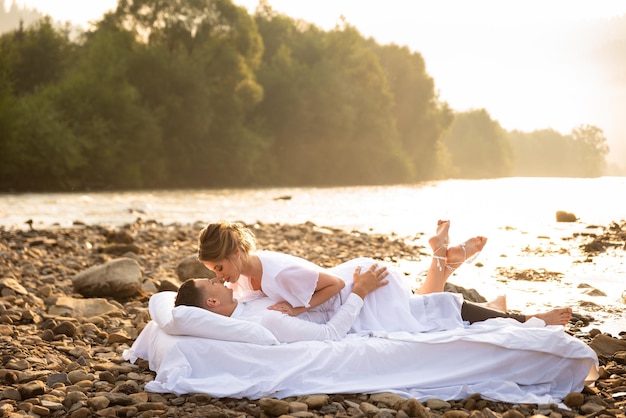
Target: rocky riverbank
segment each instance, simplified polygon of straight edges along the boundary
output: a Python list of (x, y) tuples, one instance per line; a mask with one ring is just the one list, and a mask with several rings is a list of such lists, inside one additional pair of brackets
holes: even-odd
[[(586, 317), (580, 314), (567, 329), (597, 351), (601, 362), (600, 378), (594, 388), (587, 388), (581, 393), (573, 393), (564, 401), (571, 409), (563, 409), (555, 405), (515, 405), (484, 400), (478, 394), (459, 401), (431, 400), (422, 403), (388, 394), (364, 395), (320, 394), (290, 399), (219, 399), (203, 394), (181, 396), (143, 392), (143, 385), (155, 377), (143, 360), (131, 365), (120, 357), (149, 320), (147, 308), (150, 295), (158, 291), (175, 289), (183, 278), (198, 272), (190, 261), (195, 252), (197, 234), (203, 225), (168, 225), (139, 220), (116, 231), (96, 225), (75, 224), (72, 228), (14, 230), (0, 229), (0, 344), (2, 355), (0, 366), (0, 416), (48, 416), (189, 417), (193, 416), (226, 417), (245, 416), (264, 417), (289, 415), (299, 417), (405, 417), (409, 416), (486, 417), (519, 418), (533, 416), (567, 417), (584, 416), (626, 417), (626, 327), (620, 335), (606, 335), (597, 330), (582, 332), (577, 328)], [(402, 238), (321, 227), (308, 223), (300, 225), (252, 224), (261, 248), (293, 253), (325, 266), (332, 266), (354, 257), (364, 255), (391, 262), (402, 260), (419, 260), (429, 257), (430, 251)], [(590, 257), (609, 247), (624, 251), (626, 223), (615, 223), (603, 229), (604, 233), (584, 237), (584, 249)], [(93, 279), (95, 270), (120, 260), (131, 260), (123, 275), (128, 281), (104, 283)], [(463, 290), (467, 299), (482, 300), (476, 292)]]

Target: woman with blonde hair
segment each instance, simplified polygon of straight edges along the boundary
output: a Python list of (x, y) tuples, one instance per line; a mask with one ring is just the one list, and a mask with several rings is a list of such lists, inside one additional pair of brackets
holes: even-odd
[[(298, 315), (311, 308), (322, 307), (326, 303), (336, 303), (333, 296), (340, 294), (342, 301), (350, 292), (350, 287), (346, 288), (346, 281), (352, 281), (352, 271), (347, 278), (332, 274), (333, 270), (323, 268), (305, 259), (288, 254), (257, 249), (256, 239), (252, 231), (240, 223), (220, 222), (207, 225), (199, 234), (198, 245), (198, 260), (215, 273), (218, 279), (229, 283), (235, 292), (237, 299), (253, 298), (261, 293), (277, 302), (268, 309), (281, 311), (292, 316)], [(458, 266), (482, 250), (487, 240), (480, 236), (471, 238), (462, 244), (448, 248), (448, 233), (450, 222), (440, 220), (437, 225), (437, 233), (429, 241), (433, 251), (433, 268), (446, 268), (441, 280), (425, 282), (417, 292), (421, 294), (439, 292), (443, 291), (446, 280)]]

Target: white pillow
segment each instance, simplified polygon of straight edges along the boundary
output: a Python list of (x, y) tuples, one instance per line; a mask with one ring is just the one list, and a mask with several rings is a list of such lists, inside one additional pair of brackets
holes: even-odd
[(152, 319), (163, 331), (170, 335), (183, 335), (229, 341), (250, 343), (264, 345), (280, 344), (275, 336), (266, 328), (259, 324), (220, 315), (201, 308), (183, 305), (174, 307), (176, 292), (170, 291), (164, 291), (152, 295), (149, 302), (149, 312)]

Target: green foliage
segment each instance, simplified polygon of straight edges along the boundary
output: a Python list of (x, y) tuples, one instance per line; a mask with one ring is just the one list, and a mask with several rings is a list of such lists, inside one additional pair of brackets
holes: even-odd
[(44, 17), (26, 30), (20, 28), (12, 33), (6, 34), (0, 38), (0, 54), (4, 57), (3, 59), (7, 75), (12, 81), (14, 92), (17, 96), (31, 93), (36, 89), (59, 81), (64, 73), (66, 64), (72, 57), (71, 43), (66, 32), (55, 29), (49, 17)]
[(512, 174), (513, 156), (511, 146), (507, 139), (506, 133), (496, 121), (492, 120), (488, 113), (484, 109), (465, 112), (456, 114), (453, 124), (445, 139), (445, 143), (449, 151), (454, 171), (448, 174), (453, 177), (468, 178), (490, 178), (510, 176)]
[(265, 145), (262, 138), (247, 126), (247, 112), (261, 100), (262, 88), (255, 82), (255, 74), (262, 52), (262, 42), (253, 20), (243, 8), (236, 7), (228, 1), (135, 1), (120, 1), (115, 20), (119, 26), (131, 28), (136, 38), (145, 40), (130, 61), (129, 79), (138, 90), (146, 105), (157, 118), (164, 141), (163, 150), (167, 158), (167, 185), (171, 187), (193, 187), (231, 185), (255, 180), (255, 166), (260, 159)]
[(436, 177), (448, 160), (448, 155), (442, 143), (443, 135), (452, 123), (453, 115), (446, 103), (440, 102), (435, 92), (434, 81), (427, 73), (425, 63), (420, 54), (411, 52), (408, 48), (395, 45), (378, 46), (373, 44), (382, 65), (391, 94), (394, 99), (393, 114), (403, 147), (411, 163), (413, 169), (419, 179)]
[(17, 141), (17, 135), (16, 122), (18, 118), (18, 111), (15, 98), (12, 93), (11, 83), (6, 75), (6, 72), (1, 65), (3, 61), (0, 61), (0, 189), (5, 190), (13, 190), (12, 181), (16, 173), (21, 175), (16, 168), (14, 161), (20, 157), (11, 149)]
[(388, 89), (386, 79), (378, 58), (366, 40), (352, 27), (323, 32), (316, 28), (273, 13), (269, 8), (257, 12), (256, 20), (259, 30), (267, 46), (259, 73), (259, 81), (264, 86), (265, 96), (254, 116), (273, 139), (271, 157), (284, 176), (277, 181), (281, 184), (376, 184), (411, 180), (411, 167), (403, 152), (392, 114), (393, 98)]
[(51, 87), (63, 77), (66, 60), (70, 58), (72, 51), (71, 44), (65, 32), (53, 28), (49, 18), (43, 18), (28, 29), (20, 28), (14, 32), (3, 35), (0, 39), (0, 123), (1, 176), (0, 186), (4, 190), (54, 190), (72, 187), (72, 170), (81, 164), (82, 160), (80, 148), (76, 143), (76, 139), (68, 125), (55, 107), (50, 95)]
[(605, 167), (605, 158), (609, 151), (603, 131), (595, 126), (583, 125), (574, 129), (570, 135), (563, 135), (553, 130), (541, 130), (528, 133), (513, 131), (508, 136), (516, 155), (516, 162), (514, 172), (515, 176), (566, 177), (596, 177), (602, 175)]
[(401, 180), (392, 176), (396, 170), (396, 165), (406, 164), (400, 157), (400, 145), (391, 114), (392, 101), (386, 86), (383, 72), (374, 53), (364, 45), (362, 38), (351, 27), (343, 30), (332, 31), (325, 36), (324, 51), (321, 58), (312, 69), (311, 79), (316, 82), (309, 85), (307, 108), (310, 122), (308, 132), (312, 134), (307, 149), (312, 164), (308, 163), (313, 182), (351, 184), (388, 182)]
[(21, 140), (13, 143), (18, 145), (17, 152), (12, 153), (20, 157), (14, 161), (19, 164), (17, 172), (30, 174), (26, 177), (19, 176), (17, 181), (22, 187), (37, 190), (64, 188), (70, 188), (74, 186), (72, 173), (74, 169), (84, 164), (85, 160), (81, 154), (81, 144), (55, 109), (46, 91), (36, 95), (30, 96), (20, 101), (20, 116), (18, 120), (16, 132)]
[(571, 142), (571, 138), (567, 138), (556, 131), (550, 129), (546, 130), (540, 130), (529, 133), (518, 131), (513, 131), (508, 134), (508, 137), (516, 156), (515, 165), (513, 173), (516, 176), (539, 176), (537, 177), (571, 176), (575, 168), (569, 163), (570, 159), (567, 155), (570, 149), (567, 145)]
[(592, 126), (581, 126), (565, 137), (553, 131), (507, 133), (483, 110), (455, 114), (439, 98), (422, 56), (406, 47), (378, 44), (372, 39), (365, 39), (354, 27), (344, 24), (327, 31), (275, 12), (263, 2), (253, 17), (229, 0), (119, 0), (117, 9), (99, 21), (93, 30), (71, 40), (67, 28), (56, 28), (48, 17), (0, 36), (0, 191), (43, 191), (97, 189), (236, 187), (240, 186), (389, 184), (447, 177), (483, 178), (513, 175), (600, 176), (608, 149), (602, 130)]
[(74, 134), (78, 136), (84, 145), (84, 154), (89, 166), (75, 172), (74, 176), (83, 187), (102, 189), (150, 187), (162, 177), (160, 154), (160, 132), (151, 113), (142, 106), (136, 88), (129, 83), (127, 77), (128, 60), (133, 53), (134, 41), (131, 34), (105, 25), (87, 38), (73, 67), (62, 82), (55, 87), (53, 101), (66, 119), (71, 121)]
[(605, 158), (609, 152), (607, 141), (602, 130), (596, 126), (586, 125), (582, 125), (572, 130), (572, 135), (577, 151), (577, 158), (581, 171), (582, 177), (597, 177), (602, 175), (605, 167)]
[[(8, 136), (2, 138), (2, 188), (10, 190), (54, 190), (72, 187), (72, 170), (85, 162), (81, 154), (81, 148), (77, 139), (54, 107), (48, 90), (43, 90), (36, 94), (26, 96), (19, 100), (8, 100), (12, 106), (7, 118), (10, 118)], [(0, 123), (4, 127), (8, 124), (4, 121)]]

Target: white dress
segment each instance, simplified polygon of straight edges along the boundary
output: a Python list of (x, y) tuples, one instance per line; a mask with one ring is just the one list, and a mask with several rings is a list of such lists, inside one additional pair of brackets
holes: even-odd
[(294, 307), (304, 306), (308, 307), (319, 277), (319, 273), (323, 268), (305, 259), (287, 254), (270, 251), (259, 251), (254, 253), (260, 258), (262, 268), (261, 291), (256, 291), (252, 287), (249, 277), (241, 275), (237, 281), (236, 295), (237, 299), (245, 300), (257, 297), (259, 292), (264, 294), (274, 301), (286, 301)]
[(341, 291), (342, 301), (346, 300), (352, 289), (352, 281), (354, 270), (359, 265), (363, 272), (373, 264), (386, 265), (389, 273), (387, 277), (388, 284), (371, 293), (366, 297), (362, 308), (352, 327), (352, 332), (373, 331), (405, 331), (413, 333), (452, 329), (465, 326), (461, 317), (461, 307), (463, 300), (461, 295), (448, 292), (435, 293), (424, 295), (414, 295), (402, 274), (392, 266), (386, 264), (381, 261), (368, 258), (357, 258), (346, 262), (327, 270), (328, 273), (340, 277), (346, 282), (346, 287)]
[[(387, 277), (389, 284), (373, 292), (367, 296), (351, 327), (351, 332), (365, 332), (380, 331), (384, 332), (403, 331), (414, 333), (452, 329), (465, 326), (460, 314), (462, 299), (461, 295), (445, 292), (422, 295), (413, 295), (402, 275), (391, 266), (387, 266), (389, 273)], [(260, 251), (256, 253), (263, 265), (262, 290), (270, 299), (277, 301), (287, 301), (293, 306), (308, 306), (321, 270), (345, 280), (346, 285), (338, 296), (319, 306), (302, 314), (297, 318), (319, 323), (325, 323), (336, 313), (351, 293), (355, 268), (360, 265), (362, 272), (375, 263), (383, 266), (383, 262), (367, 258), (359, 258), (351, 260), (329, 269), (325, 269), (299, 257), (268, 251)], [(243, 297), (252, 296), (249, 278), (241, 275), (239, 282), (244, 291)]]

